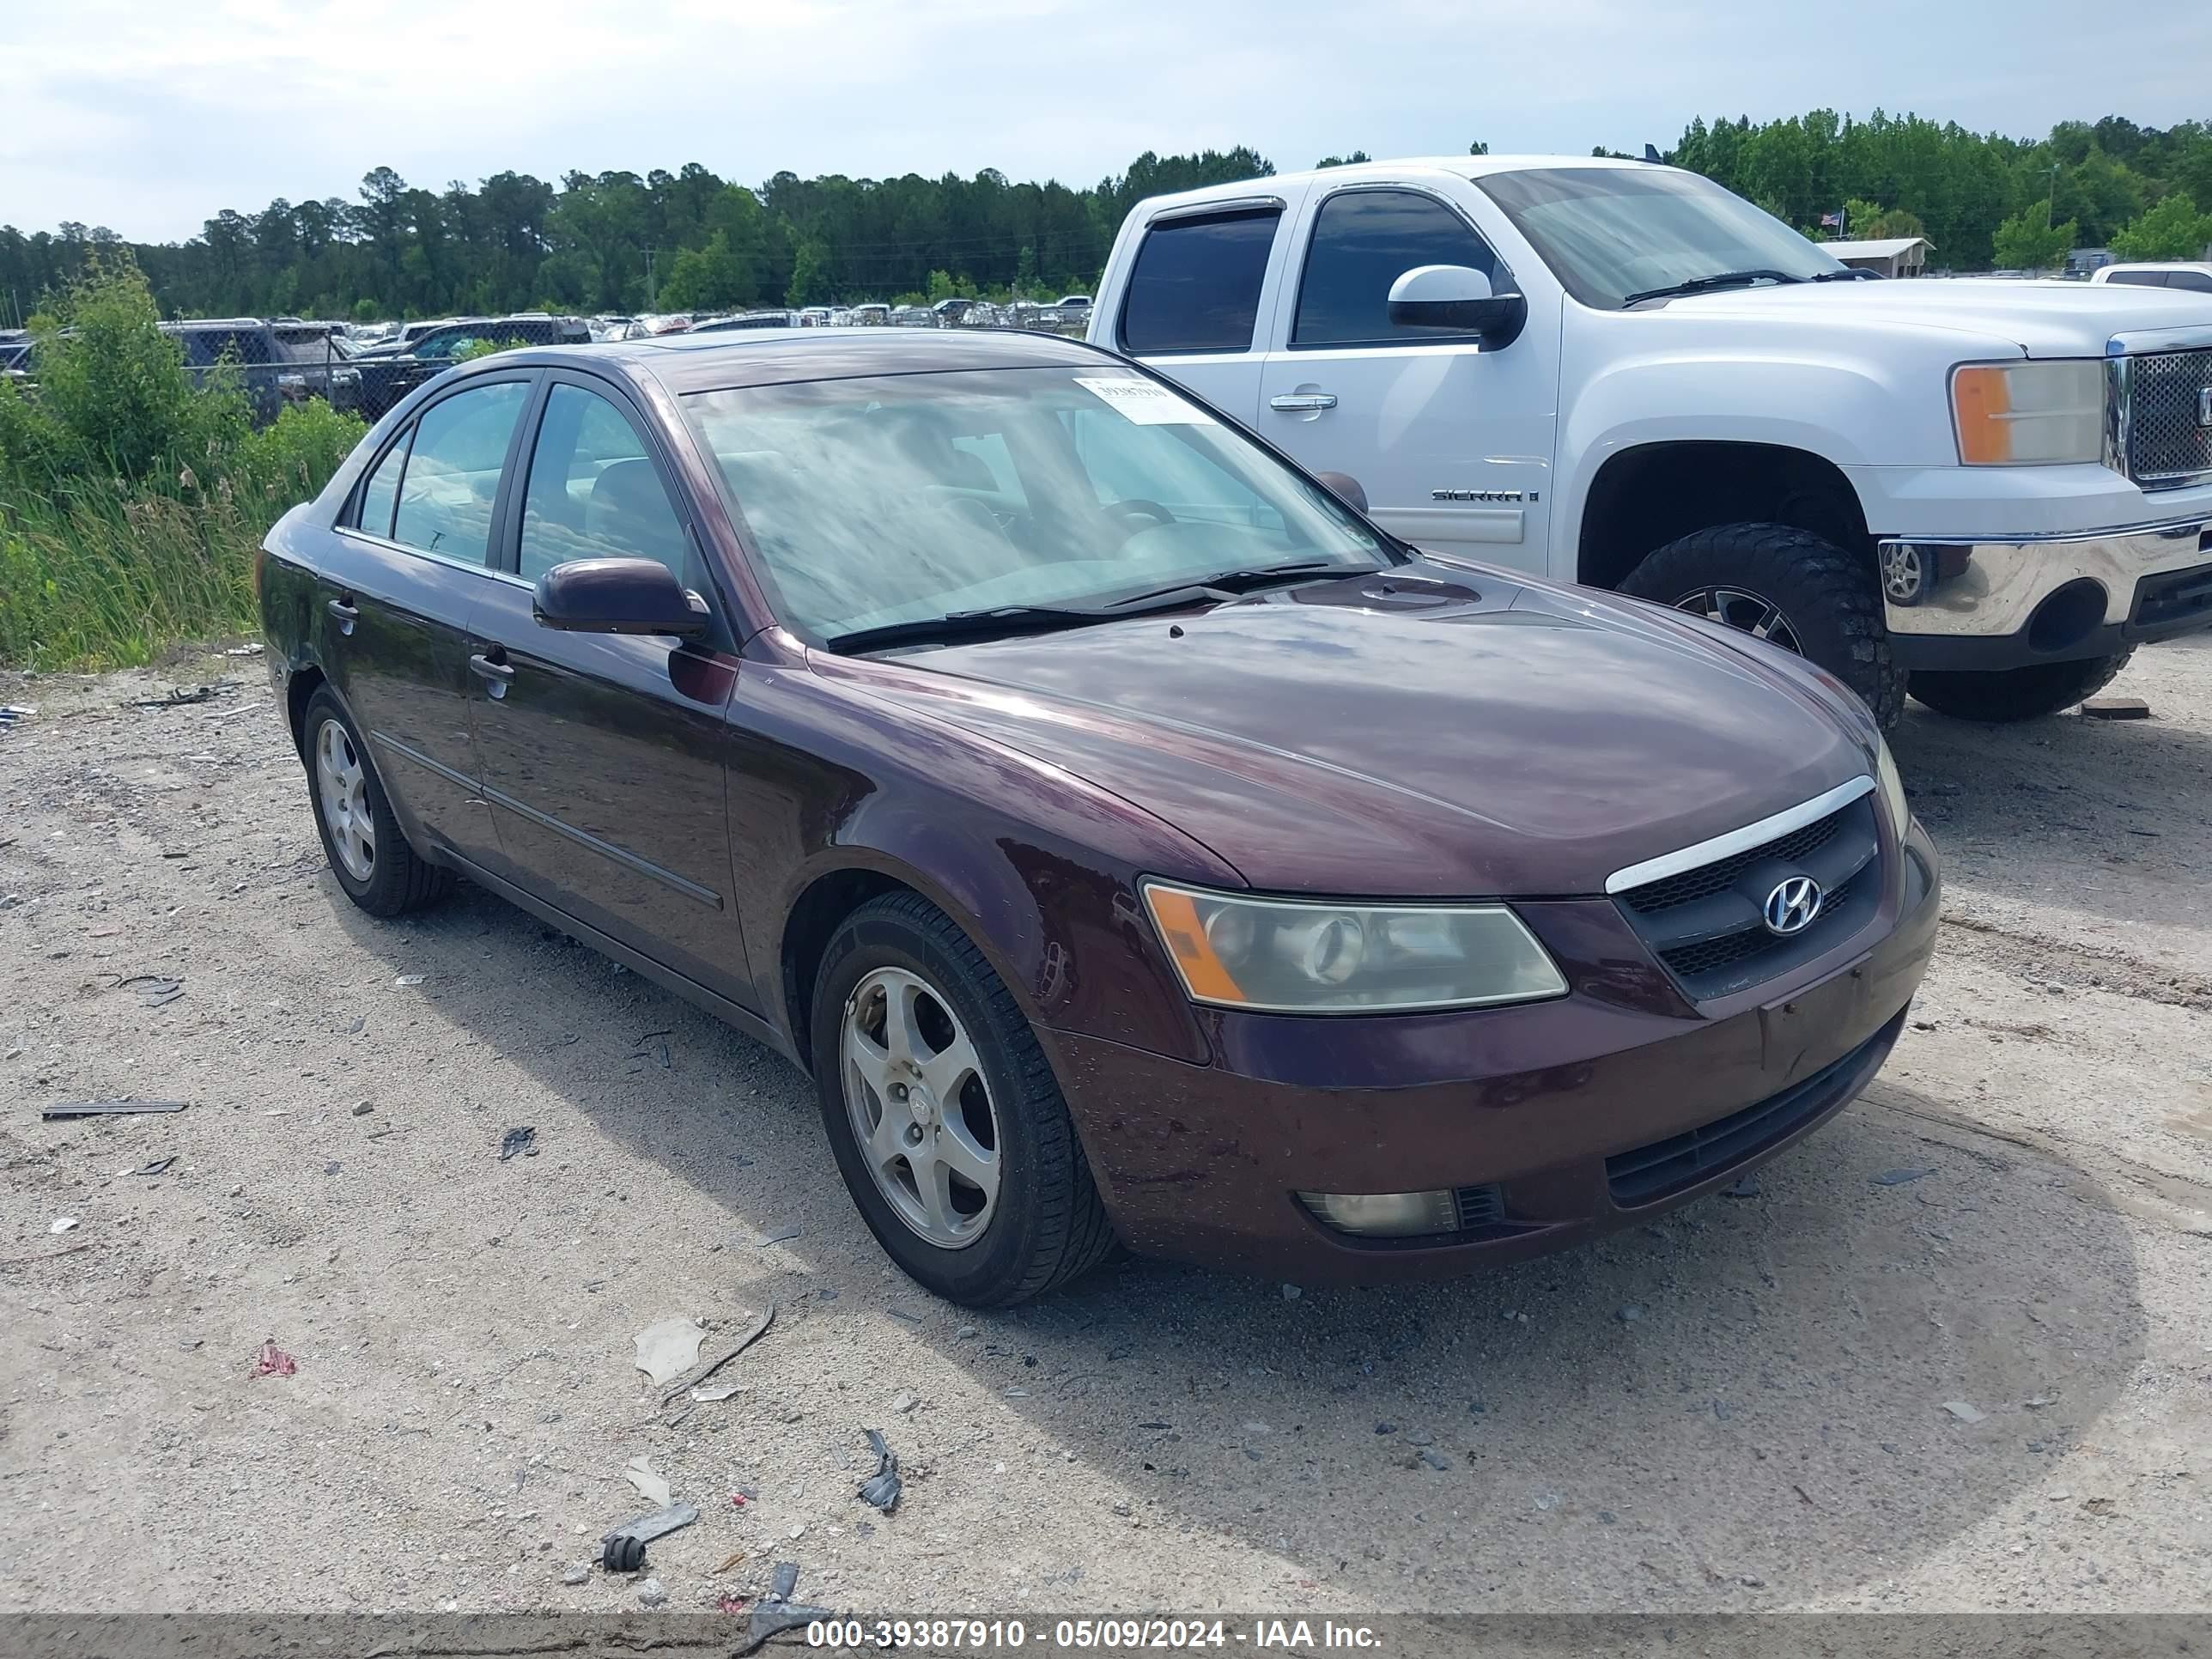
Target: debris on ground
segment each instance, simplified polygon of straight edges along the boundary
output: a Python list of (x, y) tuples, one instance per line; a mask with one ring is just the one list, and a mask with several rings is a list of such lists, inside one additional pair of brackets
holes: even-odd
[(395, 979), (394, 983), (396, 987), (404, 988), (419, 987), (427, 981), (428, 975), (420, 973), (398, 975)]
[(1888, 1187), (1911, 1183), (1936, 1172), (1931, 1167), (1893, 1169), (1871, 1177), (1873, 1184)]
[(0, 704), (0, 727), (6, 727), (29, 719), (36, 714), (37, 708), (35, 705)]
[(1761, 1188), (1755, 1175), (1745, 1174), (1723, 1190), (1723, 1196), (1735, 1199), (1746, 1199), (1758, 1196)]
[(155, 975), (138, 975), (118, 979), (115, 989), (137, 988), (143, 1006), (157, 1008), (176, 1000), (183, 994), (182, 981)]
[(763, 1249), (799, 1237), (802, 1231), (799, 1225), (793, 1224), (760, 1240), (760, 1248)]
[(1448, 1471), (1451, 1467), (1449, 1461), (1441, 1454), (1431, 1449), (1423, 1448), (1418, 1453), (1419, 1462), (1437, 1471)]
[(227, 679), (212, 684), (203, 684), (191, 688), (173, 687), (161, 697), (133, 700), (132, 706), (143, 708), (166, 709), (208, 702), (234, 687), (237, 682)]
[(537, 1156), (538, 1150), (535, 1143), (535, 1126), (525, 1126), (508, 1129), (502, 1137), (498, 1153), (500, 1161), (507, 1161), (518, 1155)]
[(158, 1176), (167, 1171), (177, 1160), (177, 1155), (172, 1154), (149, 1162), (129, 1172), (133, 1176)]
[(718, 1565), (711, 1570), (711, 1574), (716, 1576), (726, 1572), (742, 1563), (746, 1558), (747, 1553), (742, 1549), (732, 1553)]
[(902, 1391), (893, 1398), (892, 1407), (895, 1413), (901, 1414), (910, 1414), (915, 1408), (917, 1401), (910, 1392)]
[(2123, 696), (2106, 696), (2087, 699), (2081, 706), (2081, 714), (2086, 718), (2105, 720), (2130, 720), (2148, 719), (2151, 712), (2148, 704), (2140, 697)]
[(584, 1564), (573, 1564), (564, 1571), (561, 1580), (564, 1585), (579, 1586), (587, 1583), (590, 1576), (588, 1565)]
[(878, 1454), (878, 1462), (874, 1474), (859, 1487), (856, 1494), (861, 1500), (887, 1515), (894, 1512), (902, 1495), (902, 1482), (899, 1471), (899, 1460), (879, 1430), (869, 1429), (864, 1431), (872, 1449)]
[(76, 1218), (62, 1217), (52, 1222), (49, 1229), (50, 1236), (57, 1236), (67, 1233), (79, 1226), (79, 1222)]
[[(709, 1402), (723, 1400), (740, 1390), (740, 1385), (729, 1385), (720, 1391), (702, 1389), (701, 1386), (756, 1342), (771, 1327), (776, 1315), (776, 1304), (771, 1300), (750, 1326), (729, 1350), (706, 1367), (692, 1382), (670, 1394), (663, 1401), (664, 1406), (672, 1402), (688, 1388), (695, 1400)], [(690, 1361), (696, 1362), (698, 1346), (695, 1343)], [(667, 1379), (655, 1376), (655, 1383)]]
[(258, 655), (264, 651), (264, 644), (258, 641), (253, 641), (227, 648), (222, 653), (227, 657), (240, 657)]
[(773, 1571), (770, 1591), (754, 1606), (748, 1627), (746, 1644), (735, 1650), (739, 1659), (756, 1651), (775, 1636), (831, 1616), (831, 1609), (794, 1603), (789, 1599), (795, 1592), (800, 1569), (793, 1563), (779, 1563)]
[(172, 1113), (185, 1110), (187, 1103), (178, 1101), (139, 1100), (126, 1098), (70, 1103), (46, 1109), (41, 1111), (41, 1121), (58, 1121), (101, 1115), (151, 1113)]
[(356, 1103), (351, 1109), (351, 1115), (357, 1117), (371, 1115), (375, 1110), (371, 1102), (364, 1100)]
[[(657, 1510), (624, 1522), (601, 1536), (601, 1560), (609, 1571), (625, 1572), (635, 1571), (643, 1563), (647, 1544), (697, 1522), (699, 1512), (696, 1506), (686, 1504), (665, 1504)], [(635, 1483), (638, 1468), (645, 1460), (636, 1460), (628, 1475)]]
[(647, 1456), (641, 1455), (630, 1461), (624, 1472), (625, 1477), (639, 1493), (663, 1510), (671, 1507), (672, 1492), (667, 1480), (653, 1469)]
[(1942, 1403), (1942, 1408), (1963, 1422), (1975, 1424), (1984, 1420), (1987, 1414), (1966, 1401), (1949, 1401)]
[(273, 1376), (289, 1376), (295, 1374), (297, 1367), (294, 1356), (279, 1347), (272, 1340), (266, 1340), (258, 1351), (248, 1374), (250, 1379)]
[(697, 1362), (699, 1351), (707, 1332), (689, 1316), (672, 1316), (658, 1321), (635, 1334), (635, 1367), (645, 1371), (654, 1386), (663, 1384), (690, 1370)]
[(659, 1607), (667, 1601), (669, 1593), (657, 1577), (649, 1577), (637, 1590), (637, 1598), (641, 1607)]
[(716, 1604), (716, 1611), (727, 1614), (736, 1614), (744, 1613), (748, 1605), (746, 1599), (741, 1595), (726, 1593), (718, 1598)]
[(1617, 1310), (1615, 1317), (1621, 1323), (1637, 1322), (1644, 1318), (1644, 1310), (1638, 1304), (1625, 1304)]

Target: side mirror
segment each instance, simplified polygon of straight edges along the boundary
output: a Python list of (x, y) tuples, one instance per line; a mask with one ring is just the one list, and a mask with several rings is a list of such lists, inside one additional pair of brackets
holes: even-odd
[(605, 558), (574, 561), (554, 567), (538, 579), (533, 591), (533, 613), (539, 624), (559, 630), (696, 638), (707, 632), (711, 617), (702, 602), (695, 600), (669, 569), (657, 561), (641, 558)]
[(1363, 487), (1356, 478), (1342, 471), (1326, 471), (1316, 472), (1313, 476), (1317, 482), (1358, 513), (1364, 514), (1369, 511), (1368, 499)]
[(1431, 264), (1408, 270), (1395, 280), (1389, 294), (1388, 317), (1392, 325), (1449, 329), (1478, 337), (1487, 348), (1498, 349), (1512, 343), (1526, 323), (1528, 307), (1520, 293), (1496, 294), (1483, 272), (1464, 265)]

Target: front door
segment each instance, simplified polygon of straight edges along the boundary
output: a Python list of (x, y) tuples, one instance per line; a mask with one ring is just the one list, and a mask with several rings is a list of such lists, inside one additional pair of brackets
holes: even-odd
[(1274, 343), (1263, 365), (1256, 429), (1310, 470), (1344, 471), (1363, 485), (1372, 518), (1394, 534), (1423, 550), (1540, 572), (1546, 568), (1558, 388), (1557, 319), (1533, 315), (1519, 337), (1500, 349), (1431, 326), (1394, 325), (1387, 314), (1389, 288), (1404, 271), (1425, 264), (1457, 264), (1484, 271), (1498, 293), (1514, 289), (1514, 277), (1458, 208), (1437, 195), (1408, 186), (1361, 185), (1320, 197), (1311, 206), (1307, 255), (1296, 291), (1274, 310)]
[(319, 660), (370, 749), (370, 758), (411, 842), (447, 845), (479, 861), (493, 850), (495, 832), (477, 788), (476, 756), (470, 724), (465, 618), (481, 595), (502, 586), (489, 567), (500, 483), (534, 383), (522, 375), (474, 385), (429, 404), (392, 440), (367, 476), (336, 531), (319, 580)]
[[(734, 688), (738, 659), (729, 647), (728, 610), (669, 487), (670, 475), (635, 412), (611, 385), (565, 371), (550, 375), (515, 508), (507, 555), (509, 579), (495, 584), (471, 617), (470, 671), (484, 792), (498, 826), (501, 854), (494, 871), (609, 936), (741, 1004), (753, 1003), (732, 887), (726, 806), (724, 712)], [(555, 631), (535, 622), (531, 586), (548, 569), (573, 559), (641, 556), (664, 562), (715, 611), (715, 630), (701, 641)]]

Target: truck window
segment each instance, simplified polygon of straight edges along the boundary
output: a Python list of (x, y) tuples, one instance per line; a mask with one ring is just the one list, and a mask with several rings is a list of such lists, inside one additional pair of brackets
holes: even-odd
[(2115, 273), (2107, 278), (2108, 283), (2115, 285), (2134, 285), (2160, 287), (2166, 286), (2168, 280), (2166, 273), (2157, 271), (2124, 271)]
[(2168, 272), (2166, 286), (2199, 292), (2212, 293), (2212, 276), (2202, 272), (2188, 271)]
[(1388, 316), (1388, 292), (1398, 276), (1419, 266), (1440, 264), (1469, 266), (1498, 282), (1498, 264), (1494, 253), (1468, 223), (1448, 205), (1427, 195), (1406, 190), (1346, 190), (1326, 200), (1316, 215), (1301, 284), (1291, 343), (1296, 347), (1401, 343), (1423, 338), (1453, 337), (1461, 331), (1431, 325), (1392, 325)]
[(1150, 228), (1138, 253), (1122, 309), (1121, 328), (1122, 346), (1132, 354), (1212, 351), (1242, 352), (1252, 349), (1259, 301), (1281, 211), (1272, 209), (1169, 221)]

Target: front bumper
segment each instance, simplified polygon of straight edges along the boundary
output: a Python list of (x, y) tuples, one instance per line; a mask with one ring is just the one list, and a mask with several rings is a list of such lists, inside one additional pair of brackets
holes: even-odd
[(2212, 628), (2212, 510), (2200, 510), (2179, 520), (2111, 531), (1985, 540), (1966, 537), (1893, 537), (1877, 543), (1892, 653), (1907, 670), (1995, 670), (2113, 654), (2135, 644)]
[[(1120, 1238), (1139, 1252), (1319, 1285), (1443, 1275), (1568, 1245), (1656, 1214), (1730, 1180), (1828, 1121), (1874, 1076), (1896, 1039), (1934, 946), (1940, 890), (1935, 848), (1916, 825), (1905, 845), (1928, 878), (1911, 891), (1894, 876), (1874, 923), (1831, 959), (1725, 1002), (1693, 1006), (1672, 996), (1609, 901), (1560, 901), (1519, 907), (1569, 971), (1571, 994), (1551, 1002), (1443, 1015), (1339, 1020), (1224, 1014), (1216, 1019), (1212, 1065), (1191, 1065), (1089, 1036), (1042, 1031)], [(1461, 1231), (1407, 1240), (1362, 1239), (1327, 1228), (1297, 1201), (1297, 1192), (1389, 1193), (1460, 1188)]]

